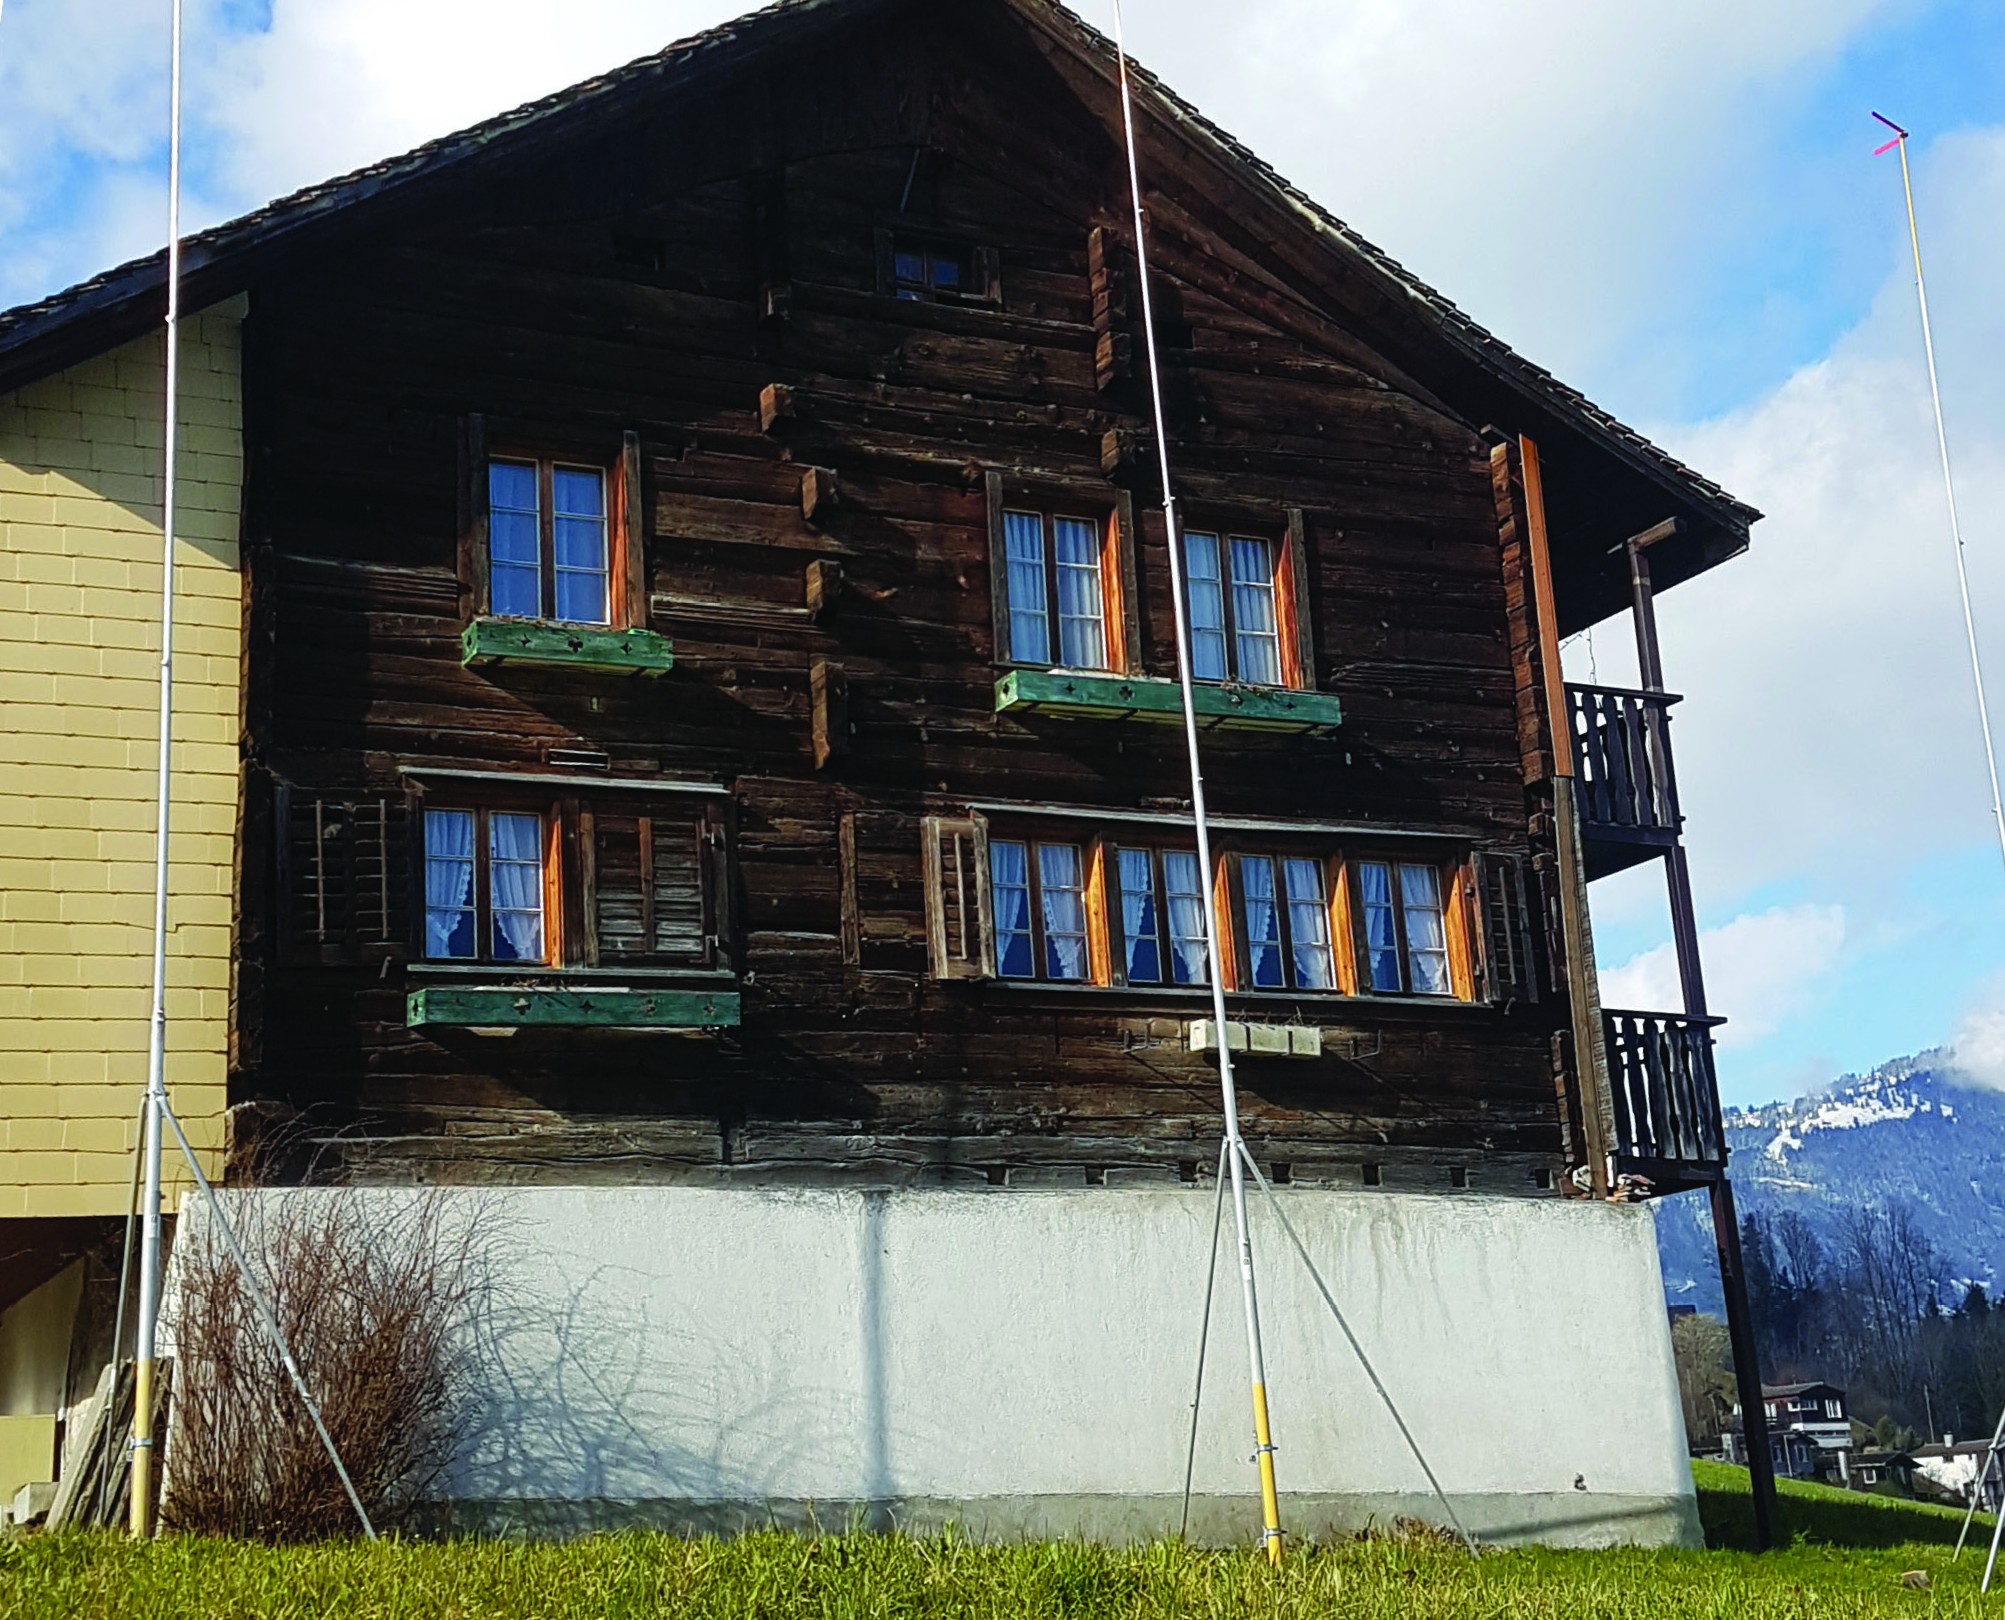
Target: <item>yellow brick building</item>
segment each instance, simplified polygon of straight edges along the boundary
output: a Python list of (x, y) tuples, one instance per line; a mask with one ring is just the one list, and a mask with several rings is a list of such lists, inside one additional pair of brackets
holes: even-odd
[[(0, 395), (0, 1247), (17, 1258), (0, 1264), (0, 1505), (26, 1479), (43, 1478), (71, 1333), (88, 1311), (79, 1253), (112, 1232), (128, 1207), (147, 1052), (155, 836), (165, 342), (157, 332)], [(175, 1108), (214, 1170), (225, 1104), (232, 961), (234, 840), (238, 804), (242, 595), (238, 556), (242, 464), (239, 309), (227, 305), (190, 318), (183, 327), (178, 491), (167, 1079)]]

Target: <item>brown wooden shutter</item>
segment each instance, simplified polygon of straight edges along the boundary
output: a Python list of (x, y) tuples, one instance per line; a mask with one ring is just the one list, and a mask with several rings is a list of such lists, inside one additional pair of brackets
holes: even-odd
[(1493, 1005), (1514, 1001), (1535, 1002), (1540, 1000), (1540, 979), (1533, 946), (1533, 917), (1528, 898), (1523, 860), (1509, 854), (1479, 853), (1472, 857), (1479, 950), (1480, 994)]
[(403, 797), (314, 794), (278, 784), (280, 936), (284, 958), (290, 964), (348, 965), (406, 955), (409, 946), (413, 859), (410, 843), (412, 820)]
[(862, 809), (843, 814), (838, 843), (845, 961), (865, 971), (919, 975), (929, 966), (929, 930), (919, 818), (902, 812)]
[(928, 816), (922, 822), (922, 862), (927, 908), (927, 929), (932, 973), (940, 979), (977, 979), (989, 976), (989, 906), (985, 833), (980, 819)]
[(647, 809), (595, 806), (592, 817), (592, 915), (598, 961), (603, 965), (631, 964), (706, 969), (718, 965), (723, 931), (721, 827), (712, 812), (670, 804)]

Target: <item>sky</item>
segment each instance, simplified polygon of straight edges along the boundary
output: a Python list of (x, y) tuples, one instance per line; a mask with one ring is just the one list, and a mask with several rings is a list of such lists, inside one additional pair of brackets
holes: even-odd
[[(1721, 1083), (1730, 1104), (1787, 1096), (1924, 1047), (1951, 1045), (1972, 1082), (2005, 1087), (2005, 881), (1964, 642), (1895, 157), (1873, 158), (1876, 106), (1907, 125), (1980, 643), (2005, 681), (2005, 306), (2005, 5), (1986, 0), (1236, 0), (1129, 0), (1128, 39), (1137, 56), (1288, 176), (1518, 349), (1766, 513), (1747, 556), (1662, 596), (1659, 607), (1667, 683), (1685, 696), (1672, 727), (1713, 1010), (1722, 1014)], [(733, 0), (187, 0), (186, 221), (193, 229), (550, 91), (732, 16)], [(165, 231), (166, 0), (0, 0), (0, 308), (27, 301), (158, 245)], [(1594, 926), (1609, 1005), (1678, 1006), (1661, 880), (1654, 863), (1594, 886)], [(1627, 621), (1613, 620), (1565, 648), (1569, 676), (1623, 685), (1636, 673)], [(1081, 14), (1111, 31), (1111, 9), (1093, 0)]]

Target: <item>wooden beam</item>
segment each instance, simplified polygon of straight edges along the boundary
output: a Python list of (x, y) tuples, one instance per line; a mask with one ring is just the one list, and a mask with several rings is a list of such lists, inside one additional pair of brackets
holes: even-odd
[(828, 468), (810, 466), (803, 471), (801, 477), (801, 506), (804, 519), (818, 526), (826, 522), (841, 500), (840, 482), (836, 473)]
[(785, 425), (797, 419), (797, 411), (794, 389), (784, 384), (769, 384), (762, 389), (759, 403), (761, 432), (774, 435), (785, 430)]
[(820, 770), (849, 751), (848, 689), (845, 672), (840, 664), (818, 657), (812, 660), (810, 674), (812, 722), (811, 730), (815, 767)]

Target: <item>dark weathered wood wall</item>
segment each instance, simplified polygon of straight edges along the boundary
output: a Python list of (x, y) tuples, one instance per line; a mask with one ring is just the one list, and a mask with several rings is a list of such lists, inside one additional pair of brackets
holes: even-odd
[[(983, 473), (1026, 468), (1107, 491), (1102, 442), (1111, 428), (1137, 444), (1144, 666), (1174, 672), (1163, 527), (1151, 490), (1139, 378), (1100, 380), (1087, 244), (1096, 225), (1125, 239), (1123, 172), (1107, 131), (1054, 62), (1010, 25), (927, 6), (878, 22), (648, 115), (468, 173), (425, 219), (255, 289), (248, 327), (249, 759), (304, 790), (396, 792), (412, 762), (544, 771), (549, 747), (601, 750), (615, 773), (723, 780), (734, 790), (743, 1027), (715, 1038), (578, 1033), (424, 1039), (403, 1027), (403, 967), (289, 966), (272, 948), (272, 823), (252, 793), (244, 817), (239, 1160), (287, 1120), (355, 1174), (544, 1179), (788, 1176), (1084, 1181), (1209, 1171), (1219, 1133), (1213, 1070), (1180, 1049), (1180, 1024), (1202, 1001), (924, 978), (918, 817), (985, 798), (1132, 808), (1186, 800), (1181, 738), (1172, 730), (996, 717)], [(1217, 734), (1207, 748), (1214, 811), (1383, 824), (1529, 853), (1526, 791), (1489, 452), (1473, 427), (1390, 360), (1376, 334), (1400, 318), (1311, 271), (1170, 136), (1149, 143), (1179, 480), (1194, 504), (1280, 523), (1287, 506), (1306, 511), (1316, 684), (1342, 695), (1346, 724), (1328, 741)], [(1550, 1009), (1281, 1002), (1271, 1016), (1319, 1022), (1331, 1035), (1323, 1060), (1243, 1066), (1247, 1130), (1258, 1154), (1300, 1178), (1422, 1186), (1531, 1190), (1561, 1162)], [(456, 445), (469, 412), (559, 444), (642, 441), (651, 626), (674, 637), (677, 667), (661, 682), (460, 667)], [(911, 186), (909, 217), (1001, 249), (1003, 311), (892, 303), (876, 294), (873, 237)], [(847, 749), (817, 769), (810, 670), (818, 659), (847, 685)], [(814, 524), (800, 510), (801, 466), (835, 469), (841, 503)], [(818, 558), (842, 565), (834, 604), (810, 614), (804, 572)], [(795, 419), (762, 433), (758, 399), (773, 382), (794, 390)], [(618, 262), (615, 236), (659, 241), (659, 269)], [(759, 319), (763, 284), (786, 286), (785, 319)]]

